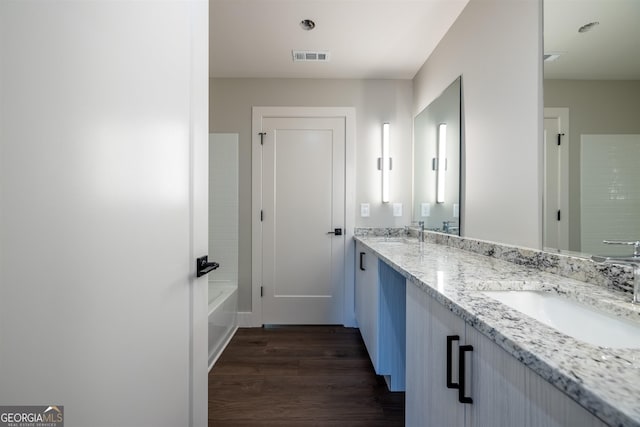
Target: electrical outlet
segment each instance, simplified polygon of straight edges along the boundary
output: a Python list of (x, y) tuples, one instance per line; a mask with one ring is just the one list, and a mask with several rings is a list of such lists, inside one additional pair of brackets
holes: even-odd
[(393, 216), (396, 217), (401, 217), (402, 215), (402, 203), (394, 203), (393, 206)]
[(370, 215), (370, 204), (368, 203), (362, 203), (360, 206), (360, 213), (361, 217), (369, 217)]
[(421, 206), (421, 216), (424, 217), (429, 217), (430, 215), (430, 203), (422, 203)]

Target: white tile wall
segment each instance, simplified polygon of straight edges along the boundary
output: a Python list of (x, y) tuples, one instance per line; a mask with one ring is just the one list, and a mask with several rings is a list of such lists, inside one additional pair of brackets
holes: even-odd
[(583, 134), (581, 140), (581, 252), (606, 255), (630, 255), (632, 248), (612, 246), (602, 244), (602, 239), (614, 239), (635, 240), (640, 239), (640, 135), (589, 135)]
[(210, 146), (209, 151), (210, 162), (209, 187), (209, 259), (220, 263), (220, 268), (209, 275), (210, 284), (230, 285), (237, 286), (238, 278), (238, 144), (239, 138), (238, 134), (212, 133), (209, 137)]

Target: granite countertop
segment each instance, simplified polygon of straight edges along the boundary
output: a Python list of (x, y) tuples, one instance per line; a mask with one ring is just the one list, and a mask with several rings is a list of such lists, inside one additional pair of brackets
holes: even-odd
[(640, 349), (610, 348), (595, 346), (570, 337), (483, 294), (482, 290), (541, 290), (554, 292), (594, 307), (601, 311), (640, 325), (640, 306), (631, 304), (631, 294), (602, 286), (591, 284), (549, 273), (533, 268), (439, 244), (419, 242), (415, 237), (361, 237), (354, 237), (416, 286), (426, 292), (506, 351), (608, 424), (618, 426), (640, 426)]

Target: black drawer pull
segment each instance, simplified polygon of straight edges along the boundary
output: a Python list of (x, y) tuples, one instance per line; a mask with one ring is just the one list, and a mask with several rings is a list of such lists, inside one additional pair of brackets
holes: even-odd
[(472, 404), (473, 402), (472, 398), (465, 396), (465, 385), (466, 381), (465, 362), (465, 353), (468, 352), (473, 351), (473, 346), (469, 345), (464, 345), (459, 347), (459, 384), (458, 397), (460, 403)]
[(453, 341), (459, 341), (459, 335), (450, 335), (446, 337), (446, 376), (447, 388), (453, 388), (451, 389), (459, 388), (459, 384), (452, 381), (452, 350), (451, 346)]
[(365, 252), (360, 252), (359, 257), (359, 266), (360, 270), (365, 271), (366, 269), (364, 266), (364, 258)]

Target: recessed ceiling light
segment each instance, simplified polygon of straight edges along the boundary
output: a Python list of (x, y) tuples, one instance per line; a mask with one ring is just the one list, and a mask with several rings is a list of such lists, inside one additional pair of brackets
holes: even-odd
[(309, 31), (315, 28), (316, 25), (315, 22), (309, 19), (305, 19), (300, 22), (300, 25), (303, 30)]
[(589, 31), (594, 27), (600, 24), (598, 23), (600, 22), (595, 21), (584, 25), (583, 26), (579, 28), (578, 32), (580, 33), (584, 33)]

